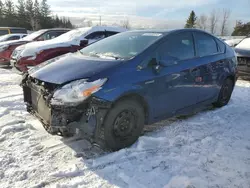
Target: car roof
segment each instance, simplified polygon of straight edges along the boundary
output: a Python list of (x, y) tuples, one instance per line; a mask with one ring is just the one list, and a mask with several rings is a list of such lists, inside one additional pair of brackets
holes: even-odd
[(7, 34), (4, 36), (20, 36), (27, 35), (29, 34), (23, 33), (10, 33), (12, 34)]
[(149, 29), (135, 30), (127, 31), (130, 32), (139, 32), (143, 33), (147, 32), (150, 33), (148, 32), (155, 33), (163, 33), (161, 34), (165, 35), (176, 32), (187, 31), (196, 31), (206, 33), (210, 35), (211, 35), (211, 34), (205, 31), (200, 29), (190, 28), (186, 28), (182, 29)]
[(68, 31), (72, 29), (66, 28), (48, 28), (46, 29), (41, 29), (41, 31), (48, 31), (59, 30), (63, 30)]

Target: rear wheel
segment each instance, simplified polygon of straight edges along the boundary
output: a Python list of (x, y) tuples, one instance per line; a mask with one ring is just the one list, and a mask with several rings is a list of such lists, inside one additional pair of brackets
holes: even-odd
[(217, 102), (215, 103), (214, 104), (215, 107), (222, 107), (226, 105), (227, 105), (230, 100), (233, 89), (233, 83), (231, 79), (227, 78), (224, 82), (221, 88)]
[(104, 137), (107, 147), (113, 150), (118, 150), (122, 148), (127, 147), (133, 144), (138, 138), (143, 130), (145, 117), (143, 108), (138, 102), (131, 100), (123, 100), (117, 103), (116, 103), (114, 107), (110, 110), (106, 117), (104, 124)]

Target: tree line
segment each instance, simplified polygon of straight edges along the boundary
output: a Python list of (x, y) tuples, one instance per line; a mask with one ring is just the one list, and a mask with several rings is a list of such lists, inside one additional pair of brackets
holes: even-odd
[(242, 23), (241, 21), (237, 21), (232, 34), (228, 32), (228, 23), (230, 20), (231, 11), (228, 9), (223, 9), (222, 11), (218, 10), (212, 10), (209, 15), (203, 14), (199, 16), (196, 16), (195, 12), (193, 11), (192, 10), (186, 22), (185, 27), (186, 28), (198, 28), (209, 32), (213, 34), (217, 34), (223, 36), (229, 35), (238, 36), (245, 36), (250, 34), (250, 22), (246, 23)]
[(0, 0), (0, 26), (2, 27), (6, 26), (13, 27), (23, 27), (29, 30), (37, 30), (47, 28), (53, 28), (57, 27), (68, 28), (73, 28), (73, 26), (69, 18), (61, 17), (60, 19), (57, 15), (52, 17), (50, 7), (47, 2), (47, 0), (40, 0), (42, 1), (34, 0), (19, 0), (16, 4), (11, 0), (6, 0), (4, 1)]

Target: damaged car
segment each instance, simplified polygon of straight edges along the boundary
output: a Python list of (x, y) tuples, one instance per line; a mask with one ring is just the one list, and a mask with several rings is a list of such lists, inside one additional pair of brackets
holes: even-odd
[(239, 43), (234, 49), (237, 55), (238, 61), (239, 76), (244, 79), (250, 80), (250, 36), (248, 36)]
[(174, 116), (190, 114), (212, 105), (220, 108), (229, 102), (237, 77), (237, 60), (233, 49), (217, 38), (203, 31), (192, 29), (180, 29), (176, 30), (148, 30), (124, 32), (107, 38), (88, 46), (77, 52), (60, 56), (45, 62), (29, 70), (23, 77), (21, 84), (23, 88), (24, 98), (28, 111), (39, 119), (48, 133), (64, 136), (71, 136), (79, 133), (92, 142), (109, 149), (116, 150), (132, 145), (142, 133), (144, 126)]
[(30, 67), (35, 66), (45, 61), (50, 59), (70, 52), (74, 52), (81, 49), (87, 45), (102, 39), (116, 34), (121, 32), (126, 31), (126, 29), (119, 27), (97, 26), (92, 27), (87, 27), (75, 29), (56, 38), (46, 41), (40, 41), (27, 44), (16, 48), (11, 57), (11, 65), (16, 69), (21, 72), (26, 72)]

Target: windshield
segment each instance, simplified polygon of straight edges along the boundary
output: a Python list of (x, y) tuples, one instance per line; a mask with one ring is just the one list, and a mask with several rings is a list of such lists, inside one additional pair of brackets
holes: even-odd
[(30, 34), (23, 38), (21, 39), (26, 40), (33, 40), (45, 32), (45, 30), (40, 30), (35, 32), (34, 32)]
[(91, 28), (87, 27), (86, 28), (76, 29), (69, 31), (53, 39), (53, 40), (66, 41), (72, 41), (72, 40), (80, 38), (84, 33), (87, 33), (85, 32)]
[(90, 56), (94, 56), (102, 58), (106, 58), (109, 57), (117, 59), (128, 59), (133, 57), (140, 53), (149, 46), (157, 40), (162, 37), (162, 33), (158, 33), (154, 32), (155, 33), (137, 32), (124, 32), (126, 33), (121, 33), (107, 38), (90, 45), (82, 49), (81, 52), (83, 55)]
[(250, 37), (248, 37), (244, 39), (236, 46), (236, 48), (249, 49), (250, 49)]

